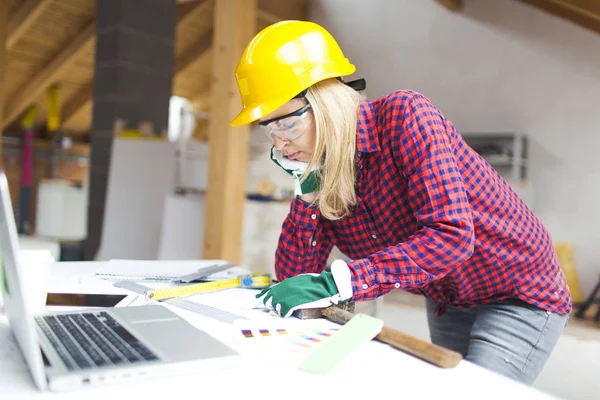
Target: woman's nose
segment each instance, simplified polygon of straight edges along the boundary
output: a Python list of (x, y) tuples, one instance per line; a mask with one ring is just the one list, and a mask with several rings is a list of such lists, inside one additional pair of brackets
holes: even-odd
[(276, 150), (281, 151), (282, 151), (285, 146), (287, 143), (288, 142), (277, 136), (273, 136), (274, 146)]

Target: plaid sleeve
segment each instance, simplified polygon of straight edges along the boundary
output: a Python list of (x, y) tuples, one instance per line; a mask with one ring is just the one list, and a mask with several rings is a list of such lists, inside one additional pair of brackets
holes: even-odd
[[(442, 279), (450, 270), (458, 267), (473, 254), (474, 246), (474, 231), (470, 206), (454, 156), (450, 140), (451, 126), (437, 109), (424, 97), (416, 93), (411, 96), (399, 95), (390, 109), (388, 122), (385, 127), (391, 136), (392, 161), (382, 166), (390, 174), (400, 173), (407, 184), (409, 206), (417, 221), (418, 230), (406, 241), (379, 251), (349, 264), (353, 275), (353, 291), (355, 300), (366, 300), (378, 297), (396, 288), (418, 289), (435, 280)], [(390, 202), (399, 201), (391, 198)]]
[(292, 202), (289, 215), (284, 221), (283, 226), (275, 256), (275, 270), (278, 281), (295, 275), (314, 272), (318, 273), (325, 269), (328, 257), (333, 247), (332, 243), (324, 234), (319, 224), (320, 214), (317, 206), (296, 198)]

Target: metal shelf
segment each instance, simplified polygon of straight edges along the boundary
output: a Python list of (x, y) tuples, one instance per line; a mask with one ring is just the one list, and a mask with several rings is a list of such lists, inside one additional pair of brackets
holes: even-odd
[(471, 132), (462, 134), (466, 143), (481, 155), (511, 186), (528, 206), (533, 209), (533, 192), (530, 184), (528, 180), (528, 139), (526, 135), (514, 132), (510, 133), (480, 132)]
[[(523, 181), (527, 180), (528, 160), (528, 140), (526, 136), (520, 133), (471, 132), (462, 134), (466, 143), (482, 156), (493, 167), (500, 173), (506, 177), (506, 172), (509, 172), (509, 179), (516, 181)], [(510, 172), (505, 170), (510, 168)]]

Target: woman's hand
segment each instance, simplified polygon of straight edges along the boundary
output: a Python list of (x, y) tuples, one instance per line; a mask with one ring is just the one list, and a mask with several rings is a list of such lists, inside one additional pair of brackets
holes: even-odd
[(256, 296), (265, 306), (274, 310), (282, 317), (289, 317), (296, 309), (319, 308), (324, 308), (337, 303), (350, 300), (352, 296), (351, 274), (348, 265), (342, 260), (335, 260), (331, 266), (331, 271), (323, 271), (319, 274), (313, 273), (303, 274), (288, 278), (260, 292)]

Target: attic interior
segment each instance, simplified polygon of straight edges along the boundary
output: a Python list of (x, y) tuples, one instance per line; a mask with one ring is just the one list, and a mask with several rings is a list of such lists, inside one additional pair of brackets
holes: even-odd
[[(94, 61), (96, 54), (96, 33), (97, 29), (96, 2), (91, 0), (59, 1), (30, 1), (12, 0), (7, 2), (8, 12), (7, 20), (4, 83), (3, 151), (4, 167), (12, 185), (19, 186), (20, 166), (18, 161), (25, 123), (33, 131), (35, 158), (32, 198), (36, 197), (36, 185), (41, 179), (53, 177), (80, 183), (86, 182), (92, 127)], [(174, 47), (175, 61), (173, 66), (172, 95), (187, 99), (201, 118), (197, 118), (193, 138), (200, 141), (208, 141), (208, 121), (205, 116), (210, 112), (210, 83), (213, 55), (213, 23), (214, 1), (177, 1), (177, 15)], [(281, 20), (305, 18), (306, 2), (294, 0), (281, 4), (277, 1), (259, 1), (256, 13), (256, 30)], [(51, 170), (50, 155), (54, 141), (61, 141), (60, 156), (64, 161), (59, 163)], [(54, 121), (58, 117), (58, 127), (48, 126), (48, 102), (55, 111)], [(35, 231), (35, 218), (30, 221), (31, 229)], [(34, 121), (27, 117), (28, 108), (33, 115)], [(31, 215), (35, 216), (35, 206), (33, 201)]]

